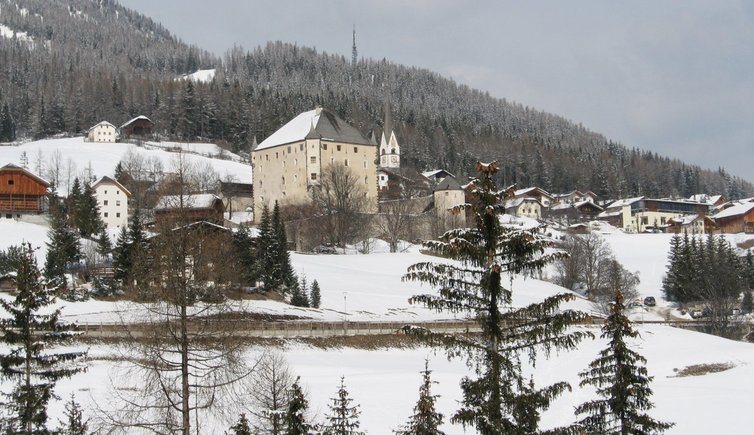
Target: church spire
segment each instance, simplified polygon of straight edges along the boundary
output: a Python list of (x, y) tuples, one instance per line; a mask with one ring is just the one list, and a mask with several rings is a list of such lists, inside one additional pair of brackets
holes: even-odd
[(357, 57), (358, 53), (357, 52), (356, 40), (355, 23), (353, 26), (353, 36), (352, 57), (352, 65), (356, 66), (357, 61)]

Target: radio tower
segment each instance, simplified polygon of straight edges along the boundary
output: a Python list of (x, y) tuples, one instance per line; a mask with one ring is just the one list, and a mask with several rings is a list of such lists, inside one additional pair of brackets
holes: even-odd
[(355, 25), (354, 23), (353, 30), (353, 36), (352, 57), (352, 65), (356, 65), (357, 61), (357, 53), (356, 40)]

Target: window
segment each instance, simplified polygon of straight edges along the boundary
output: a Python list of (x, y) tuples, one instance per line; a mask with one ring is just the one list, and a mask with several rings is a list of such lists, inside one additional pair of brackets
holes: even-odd
[(10, 214), (6, 214), (6, 218), (8, 219), (12, 219), (12, 214), (8, 213)]
[(119, 218), (121, 217), (121, 213), (117, 212), (119, 213), (116, 213), (116, 217)]
[(396, 154), (396, 151), (394, 147), (391, 151), (391, 154)]
[(16, 180), (10, 179), (8, 181), (8, 185), (14, 185), (14, 181)]
[(276, 159), (280, 158), (279, 157), (279, 153), (277, 151), (276, 153)]
[(354, 153), (358, 153), (358, 148), (356, 147), (354, 147)]
[(106, 190), (104, 190), (104, 194), (107, 194), (108, 191)]
[(349, 166), (349, 159), (344, 159), (344, 164), (345, 166)]
[(104, 206), (107, 206), (108, 204), (108, 200), (104, 200), (103, 203)]
[(385, 149), (382, 149), (381, 152), (382, 155), (385, 155), (386, 153)]
[(269, 155), (267, 155), (265, 156), (267, 161), (269, 161)]
[(327, 144), (325, 143), (322, 144), (322, 149), (325, 150), (327, 150)]
[(116, 195), (119, 195), (120, 194), (120, 190), (116, 190)]
[(311, 156), (310, 159), (310, 163), (314, 164), (315, 162), (316, 164), (316, 156)]
[(106, 212), (104, 212), (103, 215), (106, 219), (108, 217), (108, 213)]
[(337, 151), (341, 151), (341, 145), (337, 145)]
[(282, 184), (285, 185), (285, 177), (283, 176), (282, 175), (281, 180)]
[(300, 151), (303, 151), (304, 146), (303, 142), (301, 145), (300, 143)]
[(368, 184), (368, 178), (366, 175), (364, 178), (365, 184)]
[(647, 218), (646, 216), (641, 218), (641, 224), (643, 225), (647, 225), (648, 223), (648, 216)]
[(317, 174), (315, 173), (311, 173), (310, 175), (310, 179), (313, 180), (317, 180)]
[(121, 201), (120, 200), (116, 200), (116, 206), (120, 206), (121, 205)]
[(291, 146), (288, 146), (287, 149), (287, 151), (290, 155), (291, 151)]

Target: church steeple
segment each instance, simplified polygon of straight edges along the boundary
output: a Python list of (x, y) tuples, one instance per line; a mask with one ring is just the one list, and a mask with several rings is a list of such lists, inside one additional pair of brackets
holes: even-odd
[(385, 106), (385, 119), (383, 127), (383, 131), (380, 143), (380, 166), (384, 168), (400, 168), (400, 146), (398, 143), (393, 127), (393, 123), (390, 102), (386, 99)]

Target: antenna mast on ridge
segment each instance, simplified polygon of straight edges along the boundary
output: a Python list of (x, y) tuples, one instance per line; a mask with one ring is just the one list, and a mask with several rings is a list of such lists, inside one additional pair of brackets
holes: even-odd
[(352, 57), (352, 65), (356, 65), (357, 61), (357, 49), (356, 42), (355, 23), (353, 26), (353, 36)]

